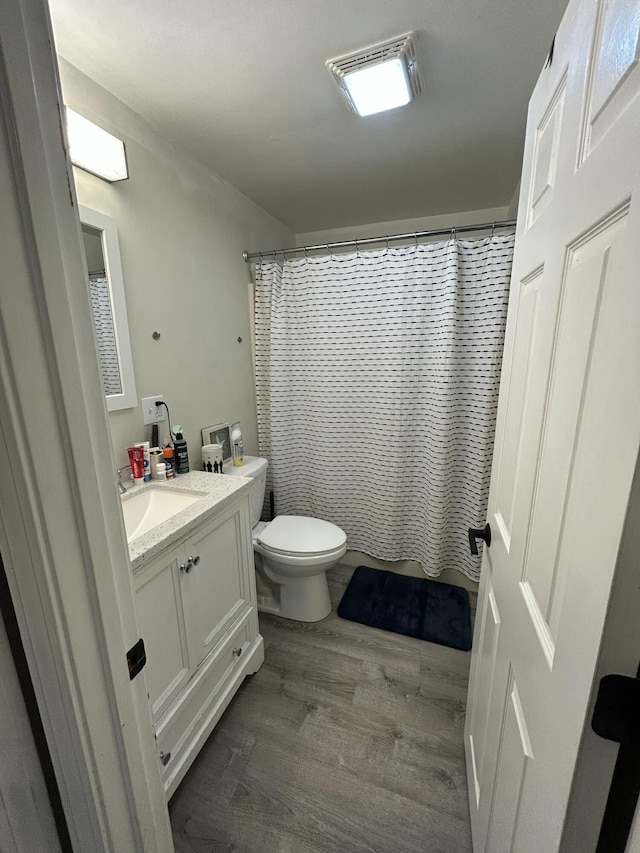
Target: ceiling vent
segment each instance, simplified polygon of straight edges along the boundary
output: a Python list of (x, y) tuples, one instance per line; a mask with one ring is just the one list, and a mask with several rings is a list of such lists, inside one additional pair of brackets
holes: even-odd
[(415, 33), (413, 31), (328, 61), (326, 64), (340, 88), (353, 112), (363, 116), (402, 106), (423, 91), (417, 62)]

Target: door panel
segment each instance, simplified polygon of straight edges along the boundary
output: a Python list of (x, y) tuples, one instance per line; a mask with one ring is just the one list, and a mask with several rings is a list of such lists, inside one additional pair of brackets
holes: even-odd
[(550, 624), (550, 615), (554, 607), (558, 581), (558, 572), (562, 570), (558, 559), (567, 495), (569, 490), (574, 456), (573, 449), (580, 430), (580, 422), (603, 289), (607, 285), (609, 257), (623, 233), (628, 209), (626, 204), (623, 209), (597, 226), (568, 249), (561, 290), (557, 340), (553, 357), (554, 363), (551, 373), (549, 400), (544, 424), (540, 457), (534, 485), (535, 503), (532, 510), (523, 563), (521, 585), (533, 623), (549, 655), (551, 667), (555, 646), (555, 634)]
[(544, 268), (540, 267), (523, 279), (520, 285), (521, 292), (518, 305), (513, 362), (517, 367), (512, 373), (507, 402), (507, 423), (514, 424), (512, 428), (504, 431), (500, 457), (497, 493), (497, 506), (494, 512), (494, 523), (508, 554), (510, 547), (515, 495), (515, 485), (518, 479), (519, 461), (522, 451), (520, 438), (522, 433), (521, 425), (531, 400), (532, 371), (537, 359), (536, 344), (536, 331), (539, 303), (539, 296), (543, 283)]
[(474, 851), (556, 851), (559, 846), (590, 695), (640, 442), (640, 290), (637, 279), (640, 262), (640, 74), (638, 70), (640, 0), (572, 0), (556, 37), (553, 63), (542, 72), (530, 104), (506, 340), (489, 505), (494, 541), (483, 557), (479, 613), (474, 638), (465, 742), (467, 753)]
[(495, 798), (500, 804), (500, 809), (493, 810), (489, 832), (487, 850), (493, 853), (503, 853), (513, 850), (519, 810), (528, 764), (533, 758), (533, 754), (528, 729), (517, 686), (512, 670), (509, 673), (504, 715), (504, 724), (498, 768)]
[(622, 113), (637, 96), (640, 85), (637, 78), (640, 71), (639, 9), (636, 3), (625, 0), (605, 0), (599, 3), (592, 44), (580, 161), (585, 160), (593, 149), (614, 125)]
[(566, 85), (566, 73), (556, 88), (544, 113), (536, 129), (531, 188), (528, 215), (529, 228), (543, 212), (551, 202), (555, 185)]
[[(476, 621), (480, 626), (477, 662), (471, 675), (469, 693), (470, 699), (466, 722), (467, 770), (469, 794), (473, 801), (472, 812), (476, 811), (484, 816), (480, 831), (483, 843), (487, 829), (492, 800), (493, 780), (498, 757), (499, 731), (490, 722), (502, 714), (509, 670), (503, 658), (498, 659), (501, 621), (495, 596), (492, 589), (490, 563), (488, 559), (481, 581)], [(474, 838), (474, 844), (478, 844), (477, 834)]]

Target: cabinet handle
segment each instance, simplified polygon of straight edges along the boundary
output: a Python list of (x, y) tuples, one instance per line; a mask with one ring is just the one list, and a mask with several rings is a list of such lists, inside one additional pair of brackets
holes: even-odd
[(200, 560), (200, 556), (198, 555), (196, 555), (193, 559), (193, 565), (196, 566), (199, 564)]
[(187, 566), (185, 563), (181, 563), (179, 567), (180, 571), (182, 572), (189, 571), (187, 570)]
[(186, 573), (188, 574), (191, 570), (193, 566), (193, 557), (189, 556), (187, 561), (186, 568)]
[(238, 647), (233, 649), (233, 655), (239, 658), (242, 654), (243, 649), (241, 648), (243, 647)]
[(160, 753), (160, 759), (163, 766), (167, 765), (171, 758), (171, 752), (164, 753), (162, 750)]

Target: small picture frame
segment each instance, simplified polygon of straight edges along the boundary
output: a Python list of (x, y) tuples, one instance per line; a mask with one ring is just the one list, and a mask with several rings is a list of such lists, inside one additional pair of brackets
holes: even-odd
[(226, 462), (232, 458), (232, 449), (230, 435), (230, 423), (221, 423), (219, 424), (207, 427), (202, 430), (202, 442), (203, 446), (207, 444), (221, 444), (223, 447), (223, 460)]

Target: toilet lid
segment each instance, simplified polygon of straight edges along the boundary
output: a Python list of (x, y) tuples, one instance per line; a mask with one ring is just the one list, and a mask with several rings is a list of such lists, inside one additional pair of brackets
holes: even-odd
[(289, 516), (283, 515), (275, 518), (258, 536), (258, 542), (269, 549), (286, 553), (305, 554), (320, 554), (341, 548), (346, 543), (346, 534), (337, 526), (329, 522), (314, 518), (299, 516)]

